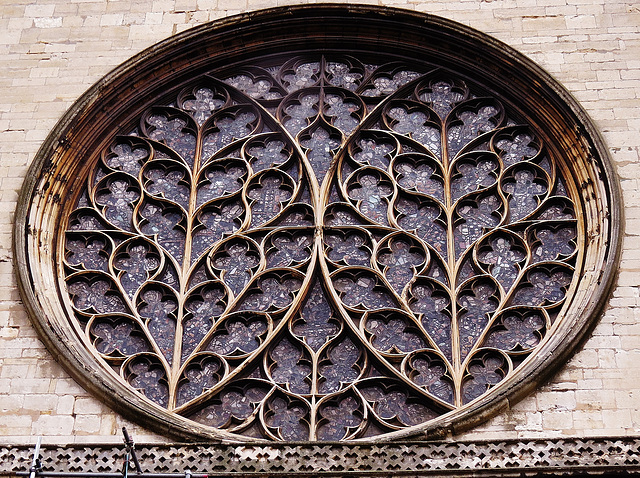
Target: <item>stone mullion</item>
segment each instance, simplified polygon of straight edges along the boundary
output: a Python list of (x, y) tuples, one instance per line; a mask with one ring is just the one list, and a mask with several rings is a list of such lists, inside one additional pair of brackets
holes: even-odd
[(191, 171), (191, 178), (189, 204), (186, 216), (185, 244), (182, 268), (178, 270), (179, 278), (178, 305), (176, 321), (175, 337), (173, 359), (171, 366), (169, 381), (169, 409), (174, 409), (176, 405), (177, 387), (182, 369), (182, 348), (183, 320), (186, 313), (185, 309), (188, 279), (191, 272), (191, 250), (193, 235), (194, 214), (197, 207), (197, 189), (198, 183), (197, 179), (199, 175), (203, 143), (202, 125), (199, 125), (197, 133), (193, 167)]
[(462, 403), (461, 391), (463, 372), (461, 362), (459, 328), (457, 317), (458, 310), (456, 298), (456, 284), (457, 262), (455, 247), (454, 225), (455, 201), (452, 200), (451, 179), (452, 170), (449, 156), (446, 125), (446, 120), (441, 120), (441, 149), (442, 163), (444, 174), (444, 187), (445, 209), (447, 224), (447, 259), (446, 263), (449, 286), (449, 293), (451, 308), (451, 326), (452, 370), (454, 389), (454, 402), (458, 408)]

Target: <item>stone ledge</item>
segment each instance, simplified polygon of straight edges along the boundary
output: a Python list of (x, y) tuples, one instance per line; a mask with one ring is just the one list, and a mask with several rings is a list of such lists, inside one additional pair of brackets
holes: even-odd
[[(616, 473), (640, 473), (640, 438), (606, 437), (607, 438), (514, 440), (465, 442), (409, 442), (382, 444), (307, 443), (301, 444), (276, 443), (272, 444), (191, 444), (137, 445), (136, 453), (144, 473), (184, 473), (187, 469), (194, 473), (206, 473), (212, 476), (356, 476), (458, 476), (480, 475), (503, 476), (555, 475), (582, 476), (589, 474)], [(42, 471), (85, 473), (90, 472), (121, 472), (125, 453), (124, 446), (102, 445), (72, 445), (58, 447), (44, 446), (41, 450)], [(0, 469), (0, 474), (29, 471), (34, 449), (28, 446), (0, 447), (0, 462), (5, 470)]]

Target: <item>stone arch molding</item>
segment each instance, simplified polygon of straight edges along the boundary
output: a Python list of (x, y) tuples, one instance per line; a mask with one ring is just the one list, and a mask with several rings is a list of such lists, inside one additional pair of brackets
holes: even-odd
[(510, 48), (478, 32), (438, 17), (375, 7), (303, 6), (268, 10), (217, 21), (170, 38), (124, 63), (84, 94), (57, 125), (39, 151), (21, 193), (15, 229), (16, 263), (22, 297), (45, 343), (79, 383), (123, 414), (161, 433), (195, 440), (382, 441), (422, 435), (442, 437), (475, 425), (531, 391), (570, 355), (600, 313), (611, 287), (620, 247), (620, 199), (615, 175), (597, 131), (573, 98), (543, 70)]

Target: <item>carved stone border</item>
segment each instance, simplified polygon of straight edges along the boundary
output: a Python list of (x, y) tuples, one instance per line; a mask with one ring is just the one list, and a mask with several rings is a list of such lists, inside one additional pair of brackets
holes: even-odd
[[(207, 473), (211, 476), (334, 476), (449, 476), (555, 476), (559, 474), (571, 476), (620, 472), (629, 473), (640, 473), (640, 438), (611, 437), (611, 438), (505, 440), (496, 442), (411, 442), (371, 445), (324, 444), (295, 446), (283, 444), (264, 445), (196, 445), (192, 444), (138, 445), (135, 450), (144, 473), (183, 473), (187, 469), (194, 473)], [(42, 471), (87, 473), (100, 472), (121, 472), (125, 451), (123, 446), (99, 445), (71, 445), (55, 447), (45, 446), (41, 449)], [(14, 447), (0, 447), (0, 474), (30, 470), (33, 448), (26, 446)]]
[[(463, 25), (437, 17), (402, 10), (365, 6), (343, 5), (308, 5), (273, 9), (240, 15), (194, 28), (158, 44), (127, 61), (97, 83), (72, 106), (44, 142), (28, 171), (16, 209), (14, 235), (15, 263), (19, 287), (25, 306), (47, 347), (78, 382), (117, 411), (154, 431), (183, 439), (219, 441), (229, 437), (169, 413), (135, 393), (82, 345), (76, 331), (69, 325), (58, 273), (60, 218), (68, 208), (62, 199), (73, 196), (91, 165), (76, 160), (81, 153), (104, 148), (104, 130), (134, 118), (151, 101), (161, 100), (166, 91), (205, 71), (257, 55), (265, 55), (286, 49), (338, 49), (346, 46), (363, 51), (391, 52), (405, 56), (432, 55), (440, 64), (467, 75), (481, 74), (511, 105), (522, 105), (520, 114), (546, 135), (545, 143), (562, 151), (580, 188), (584, 226), (588, 236), (583, 249), (584, 260), (577, 291), (565, 308), (566, 318), (538, 354), (511, 379), (505, 380), (490, 394), (411, 433), (439, 440), (481, 423), (528, 394), (561, 365), (588, 334), (606, 304), (614, 281), (621, 249), (622, 207), (618, 181), (606, 148), (591, 120), (570, 94), (545, 71), (508, 46)], [(140, 101), (140, 90), (145, 92), (145, 101)]]

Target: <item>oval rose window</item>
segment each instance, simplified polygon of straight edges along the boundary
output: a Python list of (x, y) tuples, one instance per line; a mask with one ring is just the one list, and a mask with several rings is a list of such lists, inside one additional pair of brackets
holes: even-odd
[(81, 383), (124, 413), (157, 430), (183, 436), (243, 440), (384, 440), (419, 434), (453, 432), (470, 426), (527, 392), (570, 353), (603, 306), (617, 256), (619, 205), (613, 174), (594, 128), (573, 100), (543, 72), (513, 51), (478, 33), (441, 19), (373, 8), (299, 7), (263, 12), (208, 25), (173, 38), (126, 63), (91, 90), (71, 109), (41, 149), (21, 198), (16, 238), (22, 292), (46, 343)]

